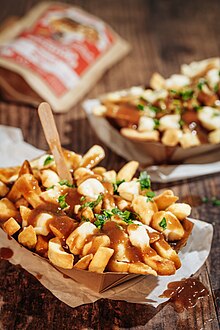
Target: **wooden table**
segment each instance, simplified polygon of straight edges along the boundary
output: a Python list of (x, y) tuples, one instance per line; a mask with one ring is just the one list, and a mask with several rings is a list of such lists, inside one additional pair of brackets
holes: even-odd
[[(114, 301), (102, 299), (92, 304), (84, 305), (73, 309), (58, 300), (31, 275), (19, 267), (11, 265), (8, 261), (0, 260), (0, 329), (66, 329), (117, 329), (121, 328), (150, 329), (218, 329), (220, 313), (220, 260), (219, 256), (220, 248), (220, 207), (215, 207), (208, 203), (193, 207), (192, 217), (202, 219), (214, 225), (214, 237), (211, 253), (206, 263), (196, 275), (209, 290), (210, 295), (197, 304), (195, 308), (178, 314), (169, 303), (160, 306), (156, 309), (145, 305), (128, 303), (123, 301)], [(201, 0), (188, 1), (115, 0), (108, 1), (94, 0), (75, 1), (68, 2), (79, 5), (107, 22), (132, 45), (132, 52), (123, 60), (108, 71), (87, 96), (94, 97), (101, 93), (148, 82), (153, 72), (157, 71), (166, 76), (179, 71), (180, 64), (214, 56), (219, 56), (220, 50), (219, 36), (220, 32), (220, 2), (216, 0), (209, 1)], [(83, 153), (95, 143), (102, 145), (89, 125), (79, 103), (72, 110), (65, 114), (55, 116), (62, 143), (64, 147)], [(0, 104), (0, 124), (12, 126), (21, 128), (26, 142), (46, 150), (47, 146), (41, 127), (36, 110), (25, 106), (2, 102)], [(182, 200), (187, 199), (193, 203), (195, 196), (201, 195), (209, 197), (216, 196), (220, 197), (220, 178), (217, 174), (171, 184), (172, 188)], [(1, 7), (0, 16), (2, 21), (11, 15), (21, 15), (39, 1), (35, 0), (1, 0)], [(120, 158), (105, 147), (106, 157), (103, 165), (109, 168), (119, 168), (125, 163), (124, 159)], [(159, 189), (165, 186), (154, 184), (153, 189)]]

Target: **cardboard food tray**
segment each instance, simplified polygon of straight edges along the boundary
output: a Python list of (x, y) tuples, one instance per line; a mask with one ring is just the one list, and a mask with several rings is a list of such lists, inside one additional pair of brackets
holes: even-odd
[(144, 166), (156, 164), (162, 164), (166, 163), (171, 164), (179, 163), (191, 157), (209, 153), (215, 151), (220, 153), (220, 144), (212, 145), (214, 144), (204, 144), (199, 146), (186, 149), (179, 147), (167, 147), (161, 143), (155, 142), (147, 142), (133, 141), (126, 138), (120, 134), (120, 132), (111, 125), (106, 118), (93, 115), (93, 108), (101, 103), (98, 99), (92, 99), (84, 102), (83, 107), (90, 123), (98, 137), (102, 141), (111, 149), (116, 153), (121, 156), (128, 160), (135, 160), (139, 161), (140, 165)]
[[(65, 269), (54, 265), (46, 258), (40, 256), (36, 253), (31, 251), (23, 246), (14, 238), (10, 236), (9, 243), (9, 249), (10, 247), (10, 242), (13, 241), (13, 245), (15, 245), (17, 251), (21, 250), (21, 253), (32, 253), (31, 260), (34, 256), (38, 258), (45, 261), (55, 268), (60, 272), (65, 275), (71, 278), (75, 281), (87, 287), (95, 292), (102, 293), (109, 289), (117, 286), (118, 285), (128, 281), (137, 277), (144, 276), (140, 274), (129, 273), (123, 272), (109, 272), (99, 273), (93, 272), (86, 270), (82, 270), (74, 268), (70, 269)], [(194, 225), (188, 218), (187, 221), (183, 221), (183, 226), (186, 232), (186, 236), (179, 241), (176, 247), (176, 251), (180, 250), (186, 245), (189, 238), (192, 233)]]

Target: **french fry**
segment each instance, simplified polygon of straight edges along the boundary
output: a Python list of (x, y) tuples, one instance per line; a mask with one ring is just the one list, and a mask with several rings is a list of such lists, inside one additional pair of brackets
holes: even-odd
[(158, 208), (158, 210), (164, 210), (170, 206), (171, 204), (175, 203), (178, 199), (178, 197), (176, 196), (174, 196), (174, 194), (172, 190), (165, 190), (165, 191), (155, 197), (154, 196), (154, 201), (156, 204)]
[(48, 257), (51, 262), (55, 265), (62, 268), (67, 269), (71, 269), (73, 268), (73, 264), (74, 258), (73, 254), (68, 253), (64, 251), (61, 244), (59, 239), (58, 238), (54, 238), (49, 241), (48, 252)]
[(114, 250), (110, 248), (101, 246), (102, 247), (99, 247), (92, 260), (89, 265), (89, 271), (93, 272), (102, 273), (103, 273), (109, 261), (114, 252)]
[(28, 225), (30, 226), (24, 228), (22, 232), (18, 235), (18, 242), (25, 246), (26, 247), (30, 249), (34, 249), (36, 245), (37, 241), (37, 236), (32, 225)]
[(120, 180), (130, 181), (132, 181), (131, 180), (135, 174), (138, 168), (139, 164), (138, 162), (134, 161), (130, 161), (121, 168), (117, 175), (117, 180), (122, 181)]
[(16, 218), (16, 217), (18, 214), (18, 212), (14, 205), (9, 199), (5, 197), (0, 200), (0, 222), (3, 222), (7, 220), (12, 217)]
[(90, 254), (86, 255), (79, 260), (74, 266), (74, 268), (85, 270), (88, 269), (90, 263), (93, 257), (93, 254)]
[(19, 223), (12, 217), (10, 218), (5, 222), (4, 221), (3, 227), (4, 231), (9, 235), (11, 236), (15, 234), (15, 233), (19, 231), (20, 227), (21, 228)]

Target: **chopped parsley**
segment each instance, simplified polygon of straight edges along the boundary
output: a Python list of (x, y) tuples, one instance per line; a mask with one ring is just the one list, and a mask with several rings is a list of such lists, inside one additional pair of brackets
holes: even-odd
[(47, 188), (45, 189), (48, 190), (53, 189), (55, 186), (56, 185), (53, 185)]
[(180, 91), (172, 90), (169, 91), (176, 96), (177, 96), (181, 97), (183, 101), (186, 101), (192, 98), (194, 93), (195, 92), (191, 89), (187, 89), (189, 90)]
[(80, 209), (87, 207), (90, 207), (92, 209), (96, 207), (100, 202), (103, 198), (103, 196), (101, 193), (96, 200), (91, 202), (87, 202), (82, 205)]
[(215, 84), (214, 88), (214, 92), (217, 93), (219, 89), (219, 83), (218, 83), (216, 84)]
[(160, 112), (161, 111), (160, 108), (157, 107), (152, 105), (150, 105), (148, 106), (150, 110), (156, 113)]
[(44, 165), (43, 163), (44, 166), (48, 165), (55, 160), (54, 159), (53, 157), (49, 155), (49, 157), (48, 155), (44, 161)]
[(119, 210), (121, 209), (116, 208), (112, 209), (112, 211), (113, 216), (114, 215), (118, 215), (122, 220), (128, 224), (132, 224), (135, 219), (135, 217), (134, 213), (131, 212), (127, 210), (123, 211)]
[(195, 92), (191, 89), (183, 91), (182, 91), (179, 93), (183, 100), (186, 101), (192, 98), (194, 93)]
[(180, 128), (182, 129), (185, 123), (181, 118), (179, 121)]
[(203, 197), (202, 200), (203, 203), (209, 203), (209, 202), (214, 206), (220, 206), (220, 199), (215, 198), (217, 197), (212, 197), (210, 200), (208, 197)]
[(59, 204), (61, 209), (64, 209), (68, 207), (69, 206), (66, 202), (66, 199), (67, 193), (63, 195), (60, 195), (58, 198), (58, 200)]
[(154, 198), (156, 194), (152, 191), (148, 191), (146, 194), (147, 200), (146, 201), (148, 202), (153, 200), (153, 196)]
[(114, 194), (118, 194), (117, 190), (120, 184), (124, 182), (125, 182), (124, 178), (123, 180), (119, 180), (115, 182), (117, 183), (113, 183), (114, 193)]
[(200, 79), (197, 85), (198, 88), (201, 92), (203, 88), (203, 87), (207, 82), (203, 77), (202, 79)]
[(153, 119), (154, 121), (154, 129), (158, 129), (158, 128), (160, 124), (160, 123), (159, 119), (155, 118)]
[(196, 105), (192, 108), (196, 111), (200, 111), (202, 108), (202, 106)]
[(140, 182), (141, 190), (148, 189), (152, 186), (151, 185), (150, 177), (147, 173), (147, 171), (142, 171), (140, 174), (138, 181)]
[(143, 111), (144, 111), (144, 105), (140, 104), (137, 105), (138, 110)]
[(160, 227), (163, 228), (164, 231), (167, 227), (167, 222), (165, 217), (163, 217), (159, 224)]
[(66, 180), (62, 180), (58, 182), (60, 186), (61, 184), (61, 186), (66, 185), (68, 187), (74, 188), (73, 187), (75, 186), (72, 184), (68, 182), (70, 181)]
[(87, 198), (85, 196), (81, 196), (80, 199), (80, 201), (83, 201)]
[(94, 223), (97, 228), (99, 229), (103, 228), (102, 227), (105, 223), (108, 218), (106, 218), (104, 214), (95, 214), (96, 220)]

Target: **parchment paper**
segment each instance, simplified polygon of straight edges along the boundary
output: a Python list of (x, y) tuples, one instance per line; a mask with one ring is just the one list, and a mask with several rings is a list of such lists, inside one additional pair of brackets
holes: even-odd
[[(179, 254), (183, 266), (173, 276), (160, 276), (156, 277), (150, 276), (141, 276), (120, 285), (101, 294), (96, 293), (71, 279), (65, 277), (46, 260), (34, 254), (23, 247), (14, 240), (9, 239), (2, 229), (0, 229), (0, 248), (5, 247), (9, 247), (13, 252), (13, 256), (8, 260), (15, 265), (20, 265), (30, 273), (38, 278), (38, 280), (59, 299), (72, 307), (75, 307), (84, 304), (93, 302), (101, 298), (107, 298), (117, 300), (125, 300), (129, 302), (146, 304), (149, 303), (156, 307), (167, 299), (158, 298), (163, 292), (169, 282), (186, 278), (197, 272), (204, 263), (208, 256), (210, 251), (213, 232), (212, 225), (202, 221), (190, 219), (194, 224), (194, 228), (185, 248)], [(32, 159), (43, 152), (29, 145), (23, 141), (21, 132), (19, 129), (0, 126), (0, 141), (4, 141), (0, 145), (0, 156), (1, 166), (9, 166), (20, 165), (24, 159)]]
[[(147, 148), (146, 144), (142, 142), (134, 143), (123, 137), (121, 135), (117, 130), (112, 127), (104, 117), (97, 117), (92, 114), (94, 106), (99, 105), (100, 101), (97, 99), (92, 99), (84, 102), (83, 107), (89, 120), (97, 135), (105, 144), (118, 154), (128, 160), (135, 160), (139, 161), (143, 168), (147, 170), (151, 177), (151, 180), (155, 182), (170, 182), (183, 179), (196, 177), (209, 174), (220, 172), (220, 147), (214, 145), (206, 146), (202, 146), (198, 148), (194, 148), (192, 151), (187, 149), (181, 151), (186, 155), (187, 159), (181, 162), (181, 165), (153, 165), (153, 160), (147, 153)], [(194, 153), (201, 153), (200, 149), (202, 149), (204, 153), (188, 157), (187, 154)], [(215, 147), (215, 150), (211, 151), (208, 150)], [(180, 156), (181, 150), (178, 152)]]

